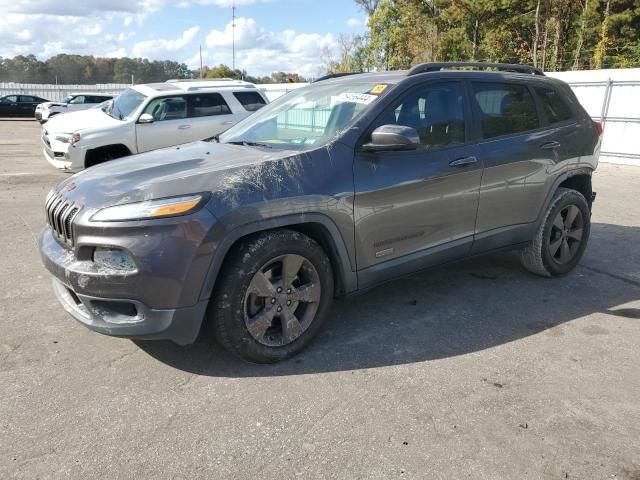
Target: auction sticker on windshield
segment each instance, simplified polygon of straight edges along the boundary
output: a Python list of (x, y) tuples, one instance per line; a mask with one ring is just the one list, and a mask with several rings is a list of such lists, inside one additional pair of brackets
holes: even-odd
[(367, 105), (371, 103), (379, 97), (374, 95), (359, 93), (354, 93), (344, 92), (336, 97), (337, 102), (344, 102), (357, 103)]

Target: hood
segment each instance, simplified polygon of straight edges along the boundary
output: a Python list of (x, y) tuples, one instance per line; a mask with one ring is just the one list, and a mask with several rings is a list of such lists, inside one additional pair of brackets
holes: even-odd
[(37, 105), (42, 108), (49, 108), (55, 106), (65, 107), (69, 105), (68, 104), (61, 102), (47, 102)]
[(250, 184), (255, 186), (259, 180), (249, 178), (248, 171), (261, 178), (265, 176), (265, 165), (279, 165), (275, 169), (280, 169), (283, 159), (298, 161), (300, 157), (299, 152), (282, 150), (272, 150), (256, 147), (206, 142), (203, 141), (131, 156), (89, 168), (61, 182), (55, 189), (70, 201), (91, 209), (97, 209), (118, 204), (204, 192), (217, 192), (237, 188), (241, 184)]
[(54, 133), (64, 133), (68, 134), (78, 132), (89, 128), (94, 129), (104, 127), (109, 127), (115, 125), (122, 125), (122, 121), (116, 119), (108, 115), (99, 109), (89, 109), (73, 112), (69, 112), (62, 115), (57, 115), (50, 119), (46, 127), (49, 132)]

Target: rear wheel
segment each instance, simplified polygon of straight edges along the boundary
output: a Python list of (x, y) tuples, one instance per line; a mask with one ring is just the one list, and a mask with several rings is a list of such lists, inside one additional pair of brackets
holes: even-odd
[(533, 273), (544, 276), (556, 276), (568, 273), (578, 264), (586, 248), (590, 231), (590, 209), (584, 196), (575, 190), (560, 188), (554, 196), (545, 217), (534, 238), (521, 252), (521, 259), (525, 268)]
[(326, 318), (332, 301), (334, 285), (330, 261), (321, 247), (307, 236), (290, 230), (279, 230), (256, 235), (242, 242), (226, 262), (215, 289), (215, 294), (211, 305), (210, 316), (216, 338), (227, 350), (248, 361), (258, 363), (273, 363), (287, 358), (301, 351), (319, 331)]

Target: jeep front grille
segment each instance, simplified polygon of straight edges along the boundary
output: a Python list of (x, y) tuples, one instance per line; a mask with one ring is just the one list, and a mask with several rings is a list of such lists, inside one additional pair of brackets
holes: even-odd
[(47, 222), (58, 239), (67, 244), (73, 246), (74, 242), (73, 225), (73, 221), (80, 208), (68, 201), (61, 195), (55, 193), (50, 196), (46, 202), (46, 210)]

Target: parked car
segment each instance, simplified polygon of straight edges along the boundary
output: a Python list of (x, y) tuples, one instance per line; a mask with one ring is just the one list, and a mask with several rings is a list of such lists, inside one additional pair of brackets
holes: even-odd
[(37, 105), (35, 112), (35, 118), (42, 124), (46, 123), (50, 118), (58, 114), (89, 109), (96, 105), (111, 99), (113, 99), (114, 95), (102, 93), (77, 93), (66, 96), (61, 102), (47, 102)]
[(39, 240), (43, 262), (54, 277), (54, 291), (67, 312), (92, 330), (114, 336), (193, 342), (206, 320), (222, 345), (237, 356), (252, 362), (276, 362), (299, 352), (316, 336), (329, 314), (333, 297), (365, 290), (401, 275), (495, 249), (519, 249), (524, 267), (536, 274), (551, 277), (567, 274), (578, 264), (588, 243), (592, 200), (592, 174), (597, 166), (603, 128), (587, 114), (567, 85), (526, 66), (466, 63), (418, 65), (409, 71), (365, 74), (323, 79), (277, 100), (213, 140), (147, 153), (101, 165), (64, 180), (45, 200), (48, 223)]
[(90, 109), (55, 117), (42, 128), (42, 145), (45, 158), (55, 167), (71, 171), (77, 171), (110, 160), (125, 156), (212, 137), (222, 132), (269, 102), (253, 84), (241, 81), (219, 80), (176, 81), (133, 86), (99, 109)]
[(41, 103), (49, 101), (38, 96), (29, 95), (13, 94), (0, 97), (0, 117), (33, 117), (36, 107)]

